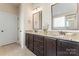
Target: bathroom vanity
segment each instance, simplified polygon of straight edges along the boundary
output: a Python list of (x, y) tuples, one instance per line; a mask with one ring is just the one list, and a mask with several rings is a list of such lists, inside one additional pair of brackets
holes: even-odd
[[(46, 20), (46, 25), (45, 23), (42, 27), (43, 22), (42, 21), (42, 16), (43, 18), (42, 13), (43, 11), (41, 10), (40, 12), (33, 14), (33, 29), (34, 33), (32, 32), (28, 32), (24, 33), (26, 34), (26, 40), (25, 42), (28, 49), (32, 51), (35, 55), (40, 56), (79, 56), (79, 33), (77, 32), (78, 35), (70, 33), (69, 31), (68, 34), (65, 30), (69, 30), (72, 31), (76, 31), (78, 30), (79, 32), (79, 25), (78, 21), (79, 23), (78, 17), (79, 19), (79, 7), (78, 9), (79, 4), (75, 3), (57, 3), (53, 5), (51, 5), (51, 8), (51, 26), (49, 26), (50, 24), (48, 24)], [(46, 31), (50, 29), (48, 28), (51, 27), (53, 28), (50, 28), (51, 29), (50, 34), (45, 34), (48, 32)], [(56, 35), (51, 35), (55, 32), (52, 32), (52, 30), (55, 31), (53, 30), (58, 30), (56, 33)], [(38, 29), (39, 30), (43, 30), (44, 33), (38, 33)], [(63, 31), (64, 30), (65, 32), (65, 33), (61, 31)], [(46, 17), (48, 17), (47, 15)], [(35, 33), (36, 31), (37, 33)], [(59, 32), (59, 36), (58, 34)], [(77, 37), (74, 37), (75, 36)]]
[(26, 42), (25, 40), (27, 48), (35, 54), (35, 55), (40, 56), (79, 56), (79, 42), (66, 39), (63, 39), (59, 37), (47, 35), (34, 33), (26, 33)]

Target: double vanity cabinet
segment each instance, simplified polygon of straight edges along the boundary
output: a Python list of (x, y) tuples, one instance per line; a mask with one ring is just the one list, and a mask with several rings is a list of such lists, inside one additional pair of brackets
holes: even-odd
[(46, 36), (34, 34), (28, 33), (26, 33), (26, 41), (25, 41), (27, 48), (35, 54), (35, 55), (40, 56), (79, 56), (79, 42), (72, 41), (68, 40), (64, 40), (64, 39), (57, 38)]

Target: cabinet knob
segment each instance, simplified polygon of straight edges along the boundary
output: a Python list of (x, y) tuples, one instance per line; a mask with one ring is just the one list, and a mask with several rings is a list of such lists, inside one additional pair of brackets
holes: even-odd
[(21, 29), (20, 32), (22, 32)]
[(4, 32), (4, 30), (1, 30), (1, 32)]

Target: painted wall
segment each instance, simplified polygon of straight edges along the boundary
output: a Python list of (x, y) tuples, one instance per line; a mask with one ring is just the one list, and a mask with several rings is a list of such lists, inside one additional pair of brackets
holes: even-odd
[(19, 7), (18, 6), (7, 3), (0, 3), (0, 11), (6, 12), (17, 15), (19, 14)]
[(24, 25), (25, 23), (24, 28), (26, 30), (32, 30), (32, 4), (28, 3), (26, 4), (24, 4)]

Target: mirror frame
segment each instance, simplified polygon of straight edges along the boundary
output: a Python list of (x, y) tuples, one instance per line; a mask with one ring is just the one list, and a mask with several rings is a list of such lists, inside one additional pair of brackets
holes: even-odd
[(33, 24), (33, 31), (35, 29), (34, 26), (35, 26), (34, 23), (34, 15), (38, 13), (39, 13), (39, 20), (38, 18), (39, 22), (39, 28), (36, 30), (42, 30), (42, 11), (39, 11), (37, 12), (32, 15), (33, 17), (33, 22), (32, 20)]

